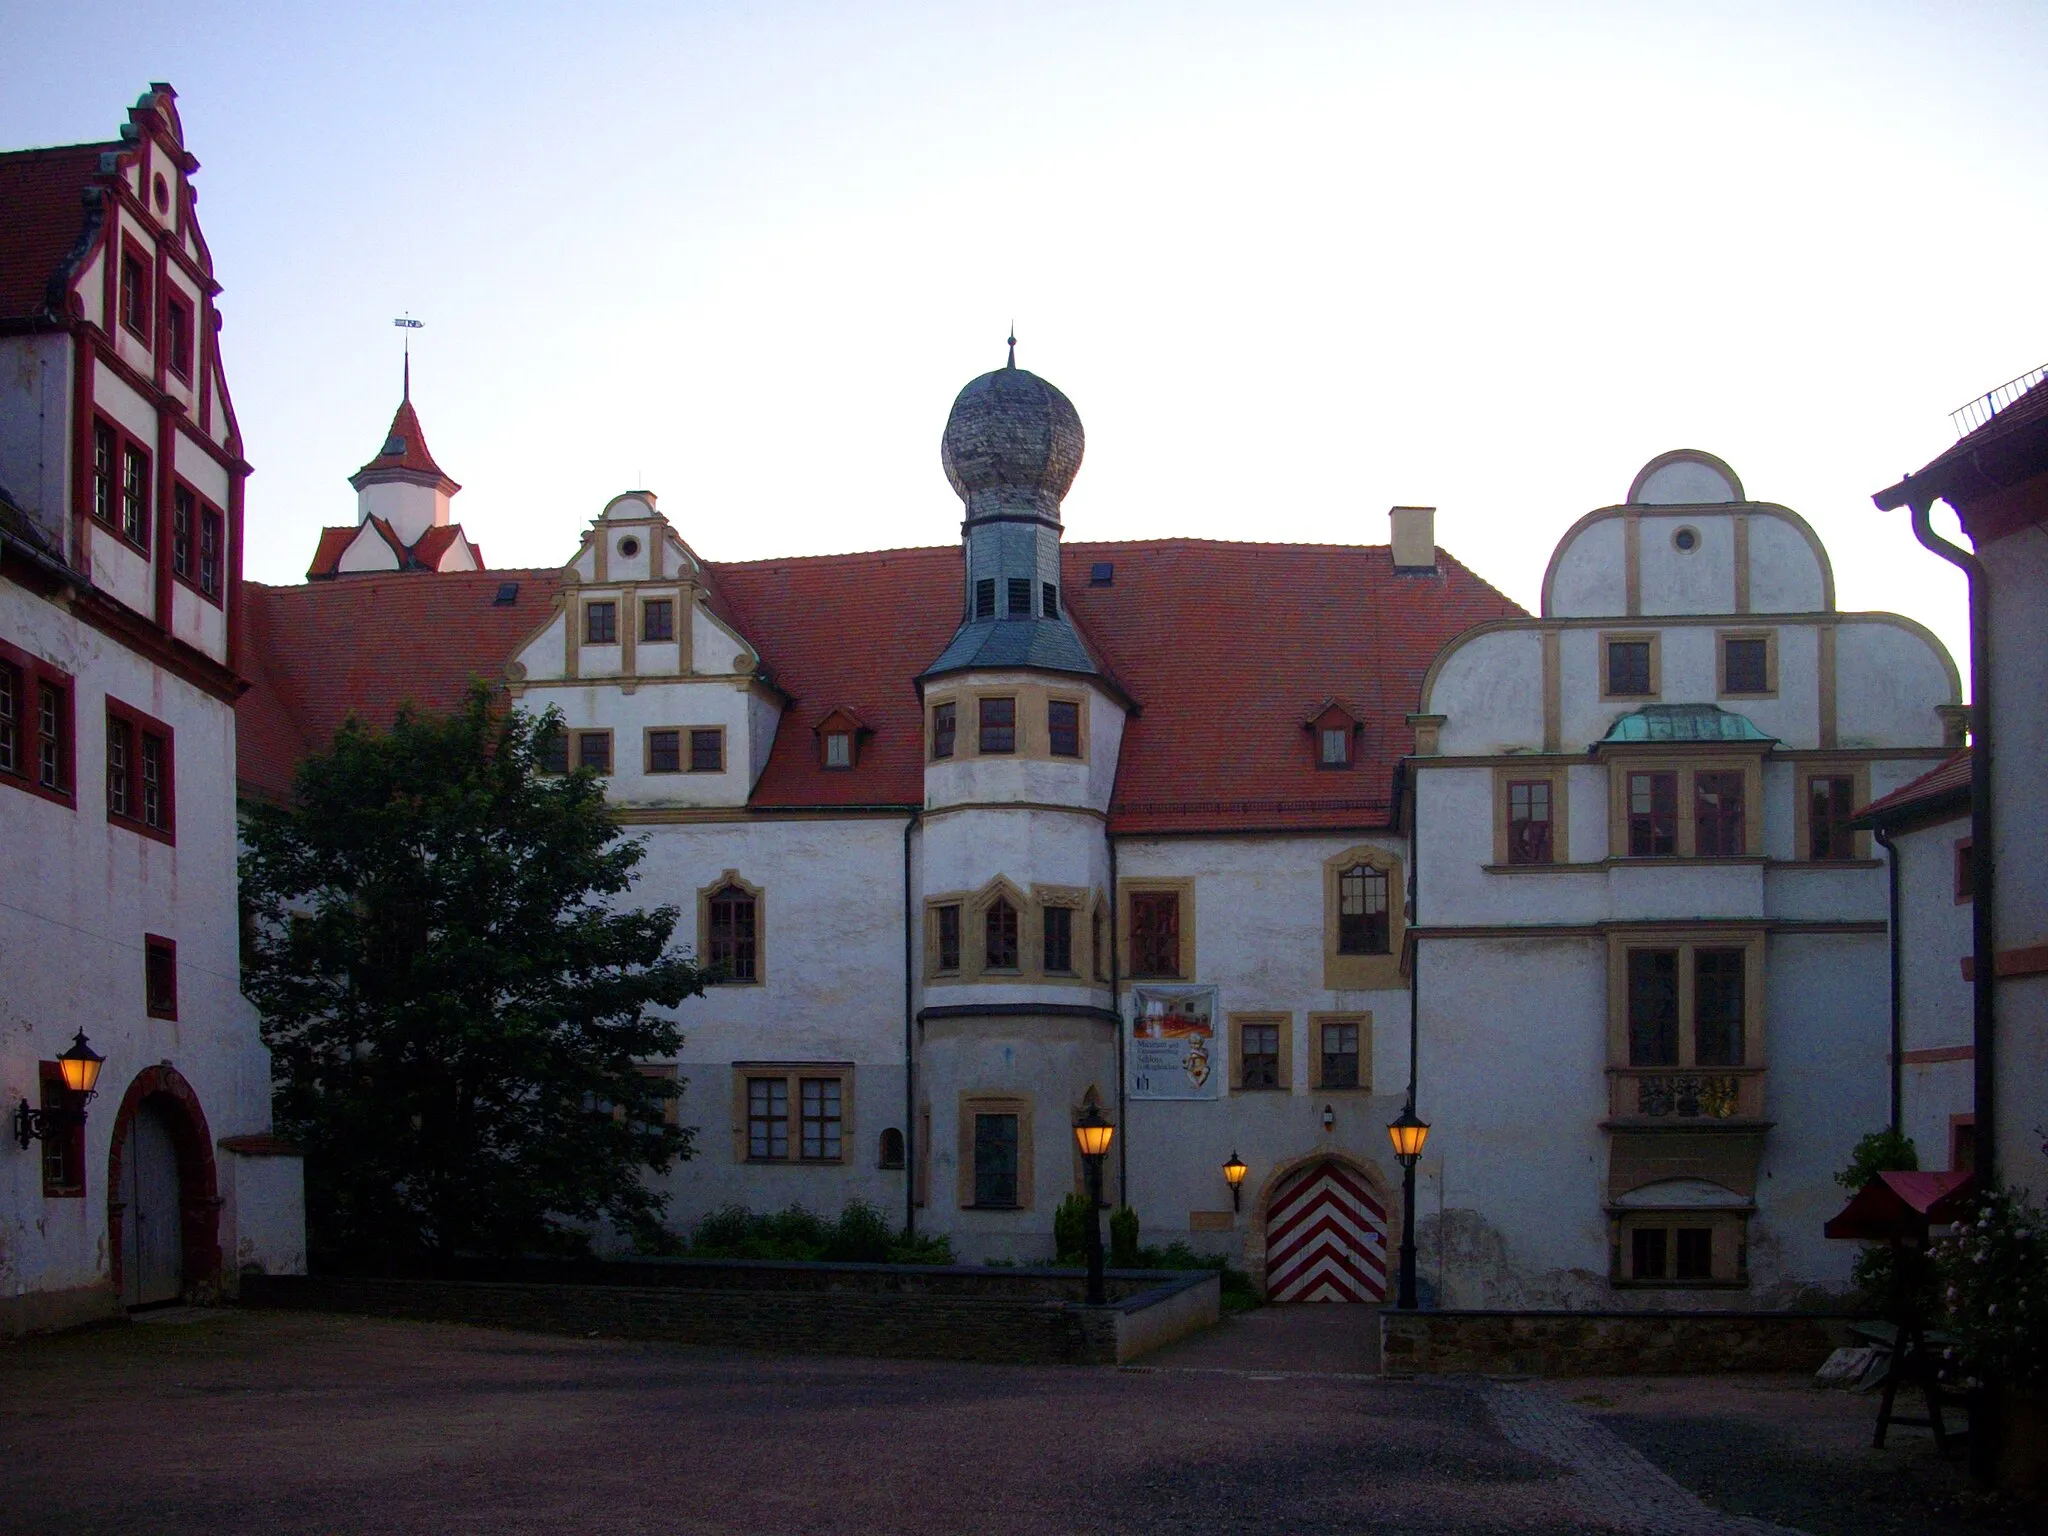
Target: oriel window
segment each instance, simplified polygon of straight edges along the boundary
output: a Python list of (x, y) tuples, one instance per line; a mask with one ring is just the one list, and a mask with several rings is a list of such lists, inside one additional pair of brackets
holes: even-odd
[(942, 972), (958, 972), (961, 968), (961, 907), (957, 904), (943, 904), (934, 909), (935, 917), (936, 969)]
[(1701, 857), (1741, 855), (1745, 850), (1744, 776), (1739, 770), (1695, 773), (1695, 853)]
[(1677, 815), (1677, 774), (1670, 772), (1639, 772), (1628, 776), (1628, 812), (1629, 856), (1634, 857), (1672, 856), (1676, 853)]
[(1744, 1058), (1745, 991), (1744, 950), (1734, 948), (1702, 949), (1694, 951), (1694, 1064), (1700, 1066), (1742, 1066)]
[(979, 753), (986, 755), (1011, 754), (1016, 750), (1015, 698), (984, 698), (979, 700)]
[(954, 757), (957, 715), (955, 703), (945, 702), (934, 706), (932, 712), (932, 741), (931, 752), (933, 760), (945, 760)]
[(1349, 955), (1375, 955), (1390, 953), (1389, 882), (1387, 872), (1360, 863), (1342, 871), (1339, 876), (1339, 953)]
[(1678, 951), (1666, 949), (1637, 949), (1628, 951), (1627, 995), (1630, 1065), (1638, 1067), (1678, 1065)]
[(1855, 784), (1852, 776), (1815, 776), (1808, 781), (1808, 857), (1813, 860), (1846, 860), (1855, 856), (1855, 833), (1848, 824), (1854, 812)]
[(757, 902), (751, 894), (729, 883), (710, 897), (708, 917), (709, 952), (707, 958), (716, 980), (734, 982), (753, 982), (758, 976)]
[(1055, 699), (1048, 702), (1048, 727), (1050, 750), (1053, 756), (1075, 758), (1080, 757), (1080, 705), (1077, 701)]
[(1554, 858), (1552, 803), (1553, 784), (1546, 780), (1510, 782), (1508, 786), (1508, 862), (1512, 865), (1542, 865), (1552, 863)]
[(1073, 972), (1073, 935), (1072, 930), (1073, 912), (1069, 908), (1061, 906), (1048, 906), (1043, 909), (1042, 958), (1044, 972), (1064, 975)]
[(987, 909), (985, 915), (985, 967), (992, 970), (1015, 970), (1019, 968), (1019, 915), (1016, 907), (999, 896)]
[(1019, 1158), (1018, 1115), (1011, 1113), (981, 1113), (974, 1116), (974, 1204), (980, 1207), (1013, 1208), (1018, 1204)]

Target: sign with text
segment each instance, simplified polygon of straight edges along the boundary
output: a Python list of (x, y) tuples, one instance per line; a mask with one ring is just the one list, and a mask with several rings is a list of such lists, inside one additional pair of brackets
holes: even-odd
[(1215, 1024), (1218, 989), (1204, 986), (1142, 986), (1133, 988), (1128, 1003), (1129, 1036), (1126, 1056), (1129, 1078), (1128, 1097), (1147, 1100), (1211, 1100), (1219, 1098), (1224, 1065), (1216, 1055)]

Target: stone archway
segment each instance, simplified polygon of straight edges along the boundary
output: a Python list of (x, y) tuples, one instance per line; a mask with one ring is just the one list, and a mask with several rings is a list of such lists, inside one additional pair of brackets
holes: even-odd
[(1327, 1163), (1354, 1176), (1363, 1183), (1385, 1215), (1387, 1233), (1400, 1231), (1401, 1213), (1400, 1188), (1373, 1162), (1341, 1149), (1331, 1148), (1311, 1152), (1278, 1164), (1261, 1185), (1253, 1204), (1246, 1240), (1247, 1268), (1262, 1295), (1269, 1290), (1268, 1241), (1275, 1198), (1298, 1182), (1299, 1177)]
[(189, 1299), (211, 1299), (218, 1294), (221, 1270), (217, 1166), (209, 1124), (195, 1091), (175, 1068), (166, 1063), (144, 1069), (128, 1086), (114, 1120), (109, 1158), (107, 1230), (111, 1280), (118, 1296), (125, 1290), (124, 1224), (129, 1185), (124, 1183), (133, 1131), (145, 1108), (168, 1135), (176, 1164), (183, 1295)]

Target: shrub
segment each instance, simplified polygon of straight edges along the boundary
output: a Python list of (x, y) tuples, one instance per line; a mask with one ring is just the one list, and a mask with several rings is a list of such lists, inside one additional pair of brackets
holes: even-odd
[(1853, 1149), (1850, 1163), (1834, 1176), (1838, 1185), (1852, 1192), (1859, 1191), (1875, 1179), (1879, 1173), (1889, 1171), (1915, 1171), (1919, 1167), (1915, 1142), (1896, 1128), (1889, 1127), (1865, 1135)]
[(1133, 1208), (1126, 1205), (1115, 1210), (1110, 1217), (1110, 1262), (1113, 1268), (1126, 1269), (1139, 1267), (1139, 1217)]
[(1995, 1379), (2024, 1390), (2048, 1389), (2048, 1215), (2029, 1205), (2025, 1190), (1991, 1189), (1978, 1196), (1970, 1214), (1934, 1249), (1959, 1365), (1977, 1380)]
[(1055, 1211), (1053, 1225), (1055, 1248), (1055, 1263), (1063, 1265), (1086, 1263), (1088, 1223), (1097, 1216), (1092, 1203), (1084, 1194), (1070, 1193), (1062, 1199)]
[(950, 1264), (953, 1260), (948, 1240), (943, 1237), (912, 1237), (894, 1228), (881, 1208), (856, 1198), (832, 1222), (794, 1203), (780, 1212), (762, 1214), (733, 1203), (702, 1217), (691, 1233), (686, 1255), (701, 1258), (819, 1262), (875, 1262)]

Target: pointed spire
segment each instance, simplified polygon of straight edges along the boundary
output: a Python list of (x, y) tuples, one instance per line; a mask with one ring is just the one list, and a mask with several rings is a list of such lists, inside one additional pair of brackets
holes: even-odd
[(1010, 333), (1007, 339), (1009, 352), (1007, 364), (1007, 369), (1016, 369), (1015, 350), (1017, 339), (1014, 333), (1015, 328), (1013, 319), (1010, 328)]

